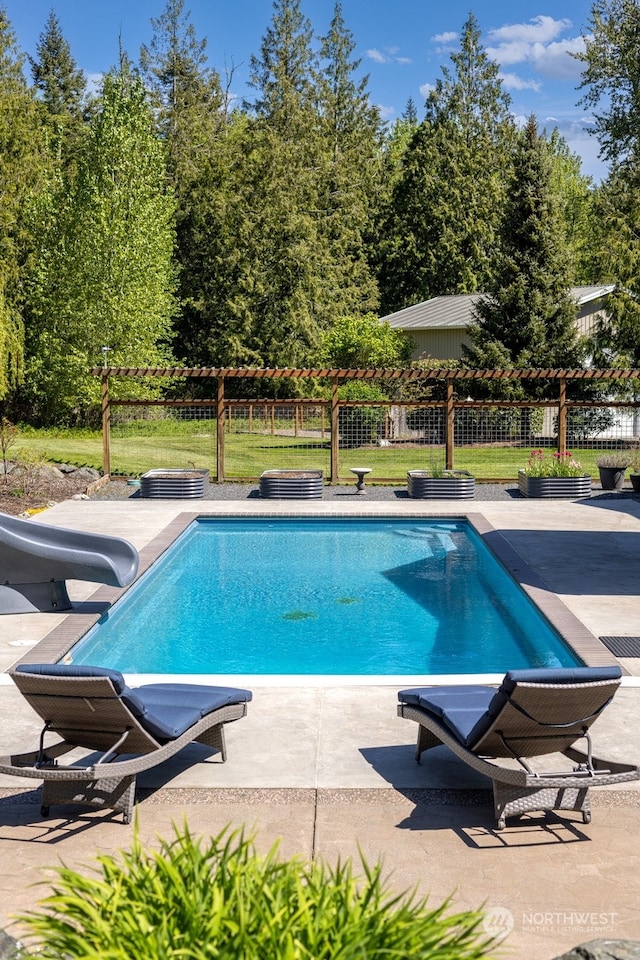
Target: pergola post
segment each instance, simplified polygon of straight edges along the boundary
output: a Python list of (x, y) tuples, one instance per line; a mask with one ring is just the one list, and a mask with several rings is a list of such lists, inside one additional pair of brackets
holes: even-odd
[(331, 403), (331, 424), (330, 447), (330, 483), (338, 483), (339, 469), (339, 416), (338, 383), (337, 378), (333, 378), (332, 384)]
[(219, 374), (217, 386), (216, 415), (217, 422), (216, 437), (216, 478), (218, 483), (224, 482), (225, 476), (225, 409), (224, 386), (224, 376)]
[(103, 475), (107, 478), (110, 474), (110, 412), (109, 389), (109, 377), (107, 373), (102, 373), (101, 392), (102, 431), (103, 451)]
[(567, 437), (567, 408), (566, 385), (566, 379), (562, 377), (559, 381), (559, 395), (558, 418), (558, 451), (561, 455), (566, 453)]
[(446, 386), (445, 436), (445, 468), (451, 471), (454, 467), (454, 440), (455, 418), (454, 391), (453, 379), (447, 377)]

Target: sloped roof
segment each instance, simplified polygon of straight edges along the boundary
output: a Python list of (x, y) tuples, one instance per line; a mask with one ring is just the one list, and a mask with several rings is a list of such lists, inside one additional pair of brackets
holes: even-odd
[[(483, 294), (439, 296), (396, 312), (380, 319), (395, 329), (409, 330), (432, 329), (465, 329), (473, 322), (473, 308), (475, 303)], [(582, 305), (606, 296), (613, 291), (614, 285), (582, 286), (572, 288), (572, 295), (578, 305)]]

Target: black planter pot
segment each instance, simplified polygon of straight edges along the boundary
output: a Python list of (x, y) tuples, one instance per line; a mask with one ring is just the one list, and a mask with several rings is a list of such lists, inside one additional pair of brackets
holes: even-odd
[(626, 467), (614, 467), (598, 466), (601, 485), (603, 490), (620, 490), (623, 485), (626, 469)]
[(640, 494), (640, 473), (631, 473), (629, 478), (631, 482), (633, 490), (635, 494)]

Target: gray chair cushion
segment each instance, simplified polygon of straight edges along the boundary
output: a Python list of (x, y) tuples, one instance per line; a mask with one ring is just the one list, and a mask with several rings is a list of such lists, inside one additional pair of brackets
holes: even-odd
[(178, 683), (144, 685), (134, 688), (126, 687), (122, 694), (122, 699), (143, 727), (157, 739), (163, 741), (177, 738), (206, 715), (222, 707), (232, 704), (247, 702), (253, 698), (250, 691), (237, 688)]
[(125, 680), (120, 672), (113, 669), (85, 665), (65, 664), (60, 663), (48, 664), (19, 664), (16, 668), (15, 672), (55, 677), (81, 678), (104, 677), (110, 678), (116, 691), (120, 695), (125, 688)]
[(438, 687), (418, 688), (401, 691), (398, 695), (400, 701), (409, 704), (419, 706), (440, 719), (465, 746), (470, 733), (481, 717), (487, 714), (488, 708), (497, 693), (495, 687), (475, 685), (452, 685)]
[(499, 688), (475, 685), (449, 685), (418, 688), (400, 691), (398, 697), (401, 702), (420, 706), (441, 720), (464, 746), (473, 749), (498, 717), (518, 683), (567, 684), (613, 680), (622, 677), (619, 666), (590, 668), (586, 667), (527, 669), (508, 671)]

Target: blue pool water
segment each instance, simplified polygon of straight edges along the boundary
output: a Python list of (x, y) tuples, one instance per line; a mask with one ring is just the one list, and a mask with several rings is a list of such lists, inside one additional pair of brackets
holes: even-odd
[(466, 521), (363, 519), (250, 519), (199, 519), (125, 596), (115, 605), (72, 651), (73, 662), (108, 666), (129, 673), (196, 674), (400, 675), (504, 672), (513, 668), (569, 666), (579, 662)]

